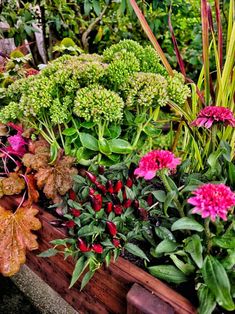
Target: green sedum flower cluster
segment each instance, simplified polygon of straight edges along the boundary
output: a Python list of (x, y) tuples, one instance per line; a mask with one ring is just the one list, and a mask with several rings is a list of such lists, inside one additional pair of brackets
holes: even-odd
[(152, 47), (144, 47), (131, 40), (125, 40), (112, 46), (104, 51), (103, 56), (83, 54), (79, 56), (65, 55), (51, 62), (37, 75), (24, 79), (17, 80), (6, 89), (4, 103), (9, 104), (0, 110), (0, 121), (4, 122), (21, 117), (29, 119), (33, 118), (41, 120), (47, 117), (53, 125), (65, 123), (71, 118), (72, 112), (82, 118), (97, 121), (101, 119), (107, 119), (111, 121), (121, 119), (124, 105), (136, 111), (136, 106), (154, 107), (166, 105), (170, 99), (183, 107), (190, 90), (184, 84), (184, 78), (176, 72), (174, 77), (169, 77), (161, 64), (158, 56)]

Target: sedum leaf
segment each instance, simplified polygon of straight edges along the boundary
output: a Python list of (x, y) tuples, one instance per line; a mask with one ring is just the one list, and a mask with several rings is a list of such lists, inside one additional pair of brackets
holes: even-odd
[(18, 272), (21, 265), (25, 263), (26, 257), (26, 249), (30, 250), (34, 250), (38, 248), (38, 244), (36, 240), (36, 235), (32, 234), (30, 230), (37, 230), (41, 228), (41, 224), (39, 220), (34, 216), (38, 213), (38, 209), (37, 209), (32, 206), (30, 207), (21, 207), (17, 209), (15, 213), (0, 207), (0, 272), (5, 276), (11, 276)]

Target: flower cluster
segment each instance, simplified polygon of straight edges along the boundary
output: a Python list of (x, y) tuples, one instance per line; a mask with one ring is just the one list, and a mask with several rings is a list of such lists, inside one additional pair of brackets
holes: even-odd
[(103, 87), (99, 85), (94, 85), (92, 86), (83, 88), (78, 91), (75, 100), (74, 112), (78, 117), (82, 117), (87, 121), (93, 120), (91, 121), (98, 122), (102, 120), (113, 121), (120, 120), (122, 118), (124, 103), (121, 97), (118, 96), (115, 92), (108, 90)]
[(201, 110), (197, 117), (191, 124), (191, 125), (200, 127), (204, 126), (206, 128), (210, 128), (213, 124), (218, 123), (222, 123), (226, 126), (229, 125), (233, 127), (235, 127), (235, 118), (231, 110), (227, 108), (223, 107), (215, 106), (208, 106)]
[(188, 86), (184, 85), (184, 78), (182, 74), (175, 71), (174, 70), (174, 75), (173, 77), (169, 77), (167, 78), (168, 84), (167, 91), (170, 99), (174, 102), (180, 106), (182, 106), (186, 103), (185, 102), (190, 95), (190, 90)]
[(216, 221), (216, 217), (220, 217), (223, 220), (227, 220), (227, 214), (231, 207), (235, 205), (235, 194), (230, 188), (223, 184), (213, 184), (209, 183), (201, 186), (193, 192), (194, 196), (188, 199), (188, 203), (194, 205), (193, 213), (197, 213), (201, 214), (202, 218), (210, 217), (212, 221)]
[(165, 150), (153, 150), (142, 157), (139, 163), (139, 167), (135, 170), (134, 174), (140, 177), (144, 177), (145, 180), (150, 180), (156, 176), (157, 172), (163, 169), (166, 169), (170, 171), (175, 171), (178, 164), (179, 166), (180, 162), (180, 159), (175, 157), (174, 154), (169, 151)]

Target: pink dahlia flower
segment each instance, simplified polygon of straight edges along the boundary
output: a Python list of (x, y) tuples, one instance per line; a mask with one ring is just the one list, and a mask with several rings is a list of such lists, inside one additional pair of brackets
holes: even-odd
[(193, 213), (197, 213), (201, 214), (202, 218), (210, 217), (212, 221), (215, 221), (216, 217), (219, 217), (224, 220), (227, 220), (227, 213), (233, 205), (235, 207), (235, 194), (230, 188), (223, 184), (213, 184), (209, 183), (203, 185), (196, 189), (193, 193), (195, 196), (188, 199), (188, 203), (194, 205)]
[(222, 122), (225, 126), (229, 125), (233, 127), (235, 127), (235, 119), (231, 110), (227, 108), (223, 107), (215, 106), (208, 106), (203, 109), (199, 113), (197, 118), (191, 123), (191, 125), (200, 127), (203, 126), (206, 128), (210, 128), (211, 127), (213, 123), (217, 123)]
[(139, 163), (139, 167), (135, 170), (134, 174), (140, 177), (144, 177), (145, 180), (150, 180), (155, 177), (157, 171), (161, 170), (162, 169), (167, 169), (171, 171), (175, 171), (178, 164), (179, 166), (180, 162), (180, 158), (175, 158), (174, 154), (169, 151), (163, 150), (153, 150), (142, 157)]

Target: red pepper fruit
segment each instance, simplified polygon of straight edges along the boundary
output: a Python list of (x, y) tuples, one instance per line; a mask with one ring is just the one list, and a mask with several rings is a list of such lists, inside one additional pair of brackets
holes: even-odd
[(76, 199), (76, 192), (75, 194), (74, 190), (70, 189), (69, 192), (69, 199), (73, 200), (74, 202)]
[(112, 210), (113, 206), (112, 202), (107, 202), (106, 205), (106, 213), (108, 213), (109, 214)]
[(122, 194), (123, 196), (123, 200), (126, 200), (127, 198), (126, 191), (124, 187)]
[(100, 183), (98, 182), (95, 183), (97, 188), (98, 189), (104, 194), (107, 192), (106, 187)]
[(86, 252), (90, 251), (90, 249), (87, 245), (85, 241), (80, 238), (78, 238), (77, 246), (80, 250), (82, 252)]
[(114, 193), (118, 193), (121, 189), (123, 185), (122, 181), (120, 180), (118, 180), (115, 185), (114, 188)]
[(89, 190), (89, 195), (94, 195), (95, 191), (94, 189), (90, 187)]
[(140, 218), (144, 221), (148, 220), (148, 211), (147, 210), (143, 208), (139, 208), (138, 211)]
[(154, 205), (153, 204), (153, 195), (152, 194), (148, 194), (147, 200), (148, 206)]
[(85, 171), (85, 173), (87, 177), (92, 183), (96, 183), (96, 178), (97, 180), (96, 176), (91, 173), (87, 171)]
[(73, 208), (70, 209), (71, 214), (75, 217), (79, 217), (81, 214), (80, 210)]
[(109, 231), (110, 235), (114, 237), (115, 235), (116, 237), (117, 232), (117, 228), (115, 224), (113, 222), (107, 221), (106, 223), (108, 231)]
[(134, 200), (133, 203), (134, 208), (137, 209), (139, 208), (139, 201), (138, 200)]
[(113, 185), (111, 180), (108, 180), (106, 183), (106, 188), (109, 193), (113, 193), (114, 191)]
[(112, 241), (112, 242), (115, 247), (119, 247), (120, 246), (120, 242), (119, 239), (114, 238)]
[(103, 175), (105, 171), (105, 167), (103, 166), (98, 166), (98, 173), (102, 175), (102, 173)]
[(126, 182), (126, 186), (130, 188), (133, 186), (133, 182), (131, 178), (129, 176)]
[(96, 211), (100, 211), (100, 210), (102, 207), (102, 196), (99, 194), (93, 194), (95, 195), (90, 195), (90, 199), (92, 208)]
[(95, 253), (102, 254), (103, 252), (103, 248), (101, 244), (94, 244), (93, 243), (92, 248)]
[(67, 228), (74, 228), (76, 224), (75, 223), (73, 220), (70, 220), (66, 222), (65, 225)]
[(129, 199), (128, 199), (124, 201), (123, 206), (124, 208), (128, 208), (131, 207), (132, 201)]
[(113, 209), (116, 215), (121, 215), (123, 211), (122, 207), (119, 205), (115, 205), (114, 204)]

